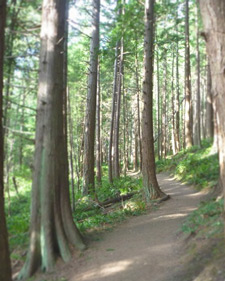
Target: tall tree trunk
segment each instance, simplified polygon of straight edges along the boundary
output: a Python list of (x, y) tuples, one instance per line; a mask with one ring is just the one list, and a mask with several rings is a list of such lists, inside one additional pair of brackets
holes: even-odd
[(118, 47), (119, 45), (117, 41), (115, 53), (114, 70), (113, 90), (112, 102), (111, 119), (110, 135), (109, 144), (109, 148), (108, 167), (108, 172), (109, 182), (112, 183), (113, 181), (113, 173), (114, 147), (113, 139), (114, 135), (114, 125), (115, 115), (117, 88), (117, 74), (118, 66), (117, 62), (118, 58)]
[(185, 29), (185, 144), (187, 149), (193, 145), (192, 121), (193, 120), (192, 113), (192, 107), (191, 86), (191, 81), (190, 60), (190, 55), (189, 34), (189, 0), (186, 0), (186, 4)]
[(206, 137), (209, 138), (213, 139), (214, 133), (214, 124), (213, 103), (212, 88), (211, 73), (210, 69), (210, 65), (208, 62), (207, 80), (207, 89), (206, 106), (206, 126), (205, 124), (206, 130)]
[(91, 192), (94, 192), (95, 178), (94, 168), (95, 164), (94, 154), (95, 136), (96, 111), (96, 102), (97, 80), (98, 53), (99, 47), (99, 26), (100, 4), (100, 0), (93, 0), (93, 14), (92, 31), (90, 51), (90, 68), (88, 80), (88, 86), (87, 101), (85, 122), (84, 143), (84, 157), (83, 164), (84, 162), (83, 171), (83, 194), (87, 194)]
[(224, 111), (225, 97), (225, 69), (224, 65), (225, 51), (225, 2), (222, 0), (200, 0), (200, 6), (204, 25), (207, 50), (209, 57), (210, 67), (212, 75), (212, 86), (213, 96), (215, 107), (216, 117), (218, 129), (218, 139), (219, 155), (220, 173), (220, 177), (224, 193), (225, 193), (225, 115)]
[(194, 130), (194, 145), (201, 146), (201, 117), (200, 119), (201, 114), (200, 91), (200, 58), (199, 39), (199, 16), (198, 7), (196, 6), (197, 11), (196, 22), (196, 39), (197, 37), (196, 46), (196, 55), (197, 67), (196, 71), (197, 81), (196, 93), (195, 110)]
[(158, 134), (157, 147), (158, 159), (161, 159), (161, 141), (162, 135), (160, 123), (160, 80), (159, 63), (159, 58), (158, 51), (160, 50), (157, 50), (157, 126)]
[(172, 147), (173, 155), (175, 155), (177, 151), (176, 142), (176, 137), (175, 130), (176, 132), (175, 125), (175, 101), (174, 84), (174, 61), (175, 57), (174, 52), (173, 50), (172, 63), (172, 83), (171, 88), (172, 94), (171, 92), (172, 97), (171, 99), (172, 115)]
[(141, 125), (140, 108), (140, 94), (139, 77), (139, 65), (138, 61), (137, 46), (137, 40), (136, 38), (135, 45), (135, 73), (136, 79), (137, 97), (137, 123), (138, 129), (137, 127), (138, 133), (138, 142), (140, 158), (140, 170), (142, 170), (142, 149), (141, 132)]
[(114, 158), (114, 174), (115, 178), (119, 178), (120, 177), (120, 173), (119, 148), (119, 136), (120, 122), (120, 118), (121, 98), (122, 81), (123, 71), (123, 37), (120, 42), (120, 49), (119, 66), (117, 92), (116, 106), (115, 117), (114, 136), (114, 147), (115, 151)]
[(101, 162), (102, 158), (101, 154), (101, 101), (100, 82), (100, 71), (99, 62), (98, 65), (98, 70), (97, 89), (97, 102), (96, 106), (97, 114), (96, 119), (97, 123), (96, 128), (97, 134), (96, 148), (97, 146), (96, 159), (96, 176), (98, 183), (101, 183), (102, 173), (101, 166)]
[(164, 82), (163, 89), (162, 112), (161, 111), (162, 115), (161, 121), (162, 119), (161, 125), (162, 131), (161, 138), (162, 142), (161, 147), (161, 152), (162, 158), (166, 158), (167, 152), (167, 145), (166, 147), (167, 141), (166, 143), (167, 135), (167, 119), (166, 121), (167, 107), (166, 108), (167, 100), (166, 101), (167, 94), (167, 53), (165, 50), (164, 59)]
[[(180, 96), (179, 77), (179, 41), (178, 34), (179, 36), (178, 29), (178, 22), (176, 25), (176, 33), (177, 37), (176, 44), (176, 90), (175, 109), (175, 123), (176, 121), (175, 130), (175, 134), (176, 150), (177, 148), (176, 154), (180, 149), (180, 110), (180, 100), (179, 102)], [(178, 7), (180, 6), (177, 6), (176, 20), (177, 18), (178, 20)], [(179, 4), (178, 0), (177, 1), (177, 5), (179, 5)]]
[(27, 280), (39, 267), (46, 271), (50, 271), (54, 266), (57, 256), (61, 256), (64, 261), (68, 261), (71, 257), (70, 250), (70, 244), (76, 246), (81, 249), (85, 248), (79, 232), (74, 223), (70, 206), (69, 193), (67, 151), (65, 137), (66, 130), (64, 117), (65, 115), (64, 78), (63, 68), (64, 66), (64, 38), (66, 9), (67, 5), (66, 1), (48, 0), (44, 0), (42, 8), (42, 17), (41, 40), (40, 63), (38, 94), (38, 103), (34, 166), (34, 170), (32, 190), (31, 222), (30, 227), (30, 242), (27, 257), (23, 268), (20, 273), (19, 278)]
[(165, 195), (161, 190), (158, 184), (156, 176), (155, 165), (154, 146), (153, 129), (153, 111), (152, 113), (153, 105), (153, 73), (154, 51), (154, 6), (155, 0), (145, 0), (145, 26), (144, 49), (144, 69), (143, 92), (142, 98), (143, 102), (142, 123), (142, 155), (143, 163), (142, 167), (143, 179), (143, 186), (145, 191), (146, 197), (146, 201), (164, 196)]
[(11, 281), (11, 268), (9, 252), (8, 240), (8, 236), (4, 208), (4, 191), (3, 168), (3, 161), (4, 157), (3, 146), (4, 148), (3, 141), (3, 126), (2, 122), (3, 112), (2, 104), (3, 100), (3, 68), (4, 46), (4, 37), (5, 39), (4, 32), (5, 28), (6, 10), (6, 0), (0, 0), (0, 254), (0, 280)]

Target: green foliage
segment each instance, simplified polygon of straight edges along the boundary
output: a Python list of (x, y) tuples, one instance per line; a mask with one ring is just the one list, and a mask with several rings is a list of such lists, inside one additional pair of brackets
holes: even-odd
[(200, 148), (194, 146), (189, 149), (179, 152), (177, 155), (168, 157), (170, 158), (159, 160), (156, 163), (157, 168), (157, 172), (165, 171), (169, 171), (173, 173), (179, 180), (186, 182), (189, 184), (193, 184), (200, 189), (202, 188), (209, 187), (216, 185), (219, 175), (219, 169), (218, 154), (211, 154), (212, 148), (211, 143), (206, 140), (202, 142), (202, 147)]
[(202, 202), (197, 210), (196, 210), (189, 215), (185, 222), (182, 226), (182, 231), (189, 234), (196, 234), (196, 233), (201, 236), (211, 237), (212, 236), (223, 233), (223, 230), (224, 222), (222, 217), (224, 202), (223, 198), (218, 200), (213, 199), (211, 200), (206, 202)]

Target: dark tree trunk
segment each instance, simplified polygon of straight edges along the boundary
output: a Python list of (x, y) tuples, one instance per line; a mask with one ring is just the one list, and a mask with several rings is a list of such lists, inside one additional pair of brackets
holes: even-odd
[(143, 102), (142, 123), (142, 155), (143, 163), (142, 167), (143, 179), (143, 186), (145, 191), (146, 197), (146, 201), (164, 196), (165, 194), (160, 190), (156, 176), (155, 165), (154, 147), (153, 130), (153, 111), (152, 113), (153, 105), (153, 73), (154, 51), (154, 0), (145, 0), (145, 27), (144, 50), (144, 71), (143, 90), (143, 94), (142, 98)]
[(65, 127), (66, 98), (64, 96), (64, 75), (63, 71), (64, 65), (64, 39), (66, 9), (67, 5), (66, 1), (44, 0), (42, 8), (42, 18), (41, 41), (39, 81), (38, 92), (38, 105), (35, 146), (34, 169), (32, 192), (31, 221), (30, 228), (30, 243), (26, 261), (23, 268), (20, 273), (19, 278), (27, 280), (40, 266), (44, 271), (49, 271), (53, 269), (57, 256), (61, 256), (64, 261), (68, 261), (71, 257), (70, 250), (70, 244), (76, 246), (81, 249), (85, 248), (79, 232), (74, 223), (70, 206), (69, 193), (67, 151), (65, 137), (66, 128)]
[(185, 14), (186, 12), (185, 23), (185, 145), (187, 149), (193, 145), (192, 121), (193, 120), (192, 113), (192, 107), (191, 86), (191, 82), (190, 59), (190, 55), (189, 34), (189, 0), (186, 0), (186, 9)]
[(220, 177), (223, 189), (225, 194), (225, 114), (224, 110), (225, 98), (225, 69), (224, 65), (225, 51), (225, 2), (222, 0), (200, 0), (200, 6), (204, 25), (207, 50), (209, 57), (210, 67), (212, 75), (212, 86), (213, 96), (215, 107), (216, 116), (218, 132), (219, 161), (220, 167)]
[(3, 112), (2, 104), (3, 100), (3, 68), (4, 46), (4, 37), (5, 39), (4, 32), (5, 28), (6, 10), (6, 0), (0, 0), (0, 254), (0, 280), (5, 281), (11, 281), (11, 268), (9, 252), (8, 240), (8, 236), (4, 208), (4, 191), (3, 168), (3, 160), (4, 156), (3, 147), (3, 126), (2, 122)]
[(96, 103), (97, 81), (97, 71), (98, 61), (99, 39), (99, 26), (100, 4), (100, 0), (93, 0), (93, 14), (92, 31), (90, 51), (90, 69), (88, 81), (88, 86), (87, 101), (85, 122), (84, 143), (83, 178), (83, 194), (87, 194), (91, 192), (94, 193), (95, 177), (94, 167), (95, 165), (94, 153), (95, 137), (96, 109)]

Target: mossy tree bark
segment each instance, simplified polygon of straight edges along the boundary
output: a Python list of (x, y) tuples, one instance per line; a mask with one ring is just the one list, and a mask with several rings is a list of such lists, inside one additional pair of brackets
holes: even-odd
[(8, 241), (8, 237), (6, 223), (4, 209), (4, 194), (3, 171), (3, 160), (4, 156), (3, 149), (3, 128), (2, 119), (3, 115), (2, 112), (3, 90), (3, 66), (4, 44), (4, 34), (5, 26), (6, 4), (6, 0), (0, 0), (0, 280), (11, 281), (11, 269), (9, 251)]
[(200, 7), (205, 31), (204, 34), (206, 41), (207, 52), (209, 56), (210, 67), (211, 71), (212, 83), (213, 100), (217, 123), (218, 141), (219, 154), (220, 172), (220, 177), (224, 192), (225, 192), (225, 115), (224, 111), (225, 97), (225, 15), (225, 4), (224, 0), (200, 0)]
[(41, 40), (40, 63), (38, 95), (36, 134), (34, 166), (32, 193), (30, 237), (29, 249), (25, 263), (18, 277), (26, 280), (40, 267), (46, 271), (51, 271), (54, 267), (55, 261), (58, 255), (65, 261), (69, 260), (71, 255), (70, 250), (70, 245), (73, 245), (81, 249), (85, 248), (80, 234), (73, 221), (69, 197), (68, 168), (66, 143), (65, 138), (66, 129), (64, 119), (65, 104), (63, 76), (64, 56), (64, 40), (66, 5), (66, 1), (52, 0), (44, 0), (42, 8), (42, 17)]
[(143, 104), (142, 119), (142, 159), (143, 163), (142, 167), (143, 181), (143, 185), (147, 201), (165, 196), (165, 195), (161, 190), (158, 184), (156, 176), (155, 165), (154, 144), (153, 133), (153, 114), (152, 110), (153, 106), (153, 73), (154, 51), (154, 0), (145, 0), (145, 27), (144, 50), (144, 70), (143, 91), (142, 100)]

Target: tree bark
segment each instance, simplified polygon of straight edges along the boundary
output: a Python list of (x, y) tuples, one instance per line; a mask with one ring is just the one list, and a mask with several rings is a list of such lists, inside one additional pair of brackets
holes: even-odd
[(154, 51), (154, 6), (155, 0), (145, 0), (145, 26), (144, 49), (144, 69), (143, 92), (142, 99), (143, 103), (142, 122), (142, 157), (143, 163), (142, 167), (143, 179), (143, 185), (145, 193), (146, 201), (148, 201), (151, 199), (155, 199), (166, 195), (161, 191), (156, 177), (155, 164), (154, 146), (153, 131), (153, 111), (152, 113), (153, 105), (153, 73)]
[(214, 135), (214, 121), (213, 104), (212, 86), (211, 76), (210, 65), (208, 62), (207, 80), (207, 89), (206, 106), (206, 126), (205, 124), (206, 130), (206, 137), (212, 139), (213, 139)]
[(97, 83), (97, 106), (96, 104), (97, 116), (96, 120), (97, 122), (96, 128), (97, 134), (97, 140), (96, 144), (97, 148), (96, 159), (96, 176), (98, 183), (101, 183), (102, 176), (101, 163), (102, 156), (100, 155), (102, 154), (101, 151), (101, 100), (100, 81), (100, 71), (99, 62), (98, 65), (98, 73), (97, 78), (98, 76)]
[(196, 74), (197, 80), (196, 91), (195, 110), (194, 130), (194, 137), (193, 142), (194, 140), (194, 145), (201, 146), (201, 117), (200, 119), (201, 113), (201, 106), (200, 99), (201, 101), (200, 88), (200, 59), (199, 40), (199, 24), (198, 19), (199, 21), (199, 16), (198, 7), (196, 7), (197, 11), (196, 22), (196, 39), (197, 37), (196, 44), (196, 57), (197, 65)]
[(3, 165), (4, 154), (3, 149), (4, 145), (3, 144), (3, 123), (2, 125), (3, 110), (2, 106), (3, 100), (3, 68), (4, 62), (3, 64), (5, 36), (4, 32), (5, 28), (6, 12), (6, 0), (0, 0), (0, 254), (0, 280), (11, 281), (11, 268), (9, 251), (8, 238), (4, 208), (4, 194)]
[(218, 129), (218, 141), (219, 155), (220, 173), (220, 177), (224, 192), (225, 194), (225, 115), (224, 111), (225, 97), (225, 60), (224, 62), (225, 54), (225, 2), (222, 0), (200, 0), (200, 5), (203, 21), (205, 31), (204, 36), (206, 40), (207, 53), (208, 53), (212, 78), (212, 86), (213, 96), (215, 107), (216, 117)]
[(193, 145), (192, 120), (193, 120), (192, 113), (192, 107), (191, 86), (191, 81), (190, 60), (190, 55), (189, 34), (189, 0), (186, 0), (186, 4), (185, 29), (185, 145), (187, 149)]
[(83, 178), (83, 194), (85, 195), (91, 192), (95, 193), (94, 192), (95, 188), (95, 174), (94, 169), (95, 163), (94, 154), (95, 134), (96, 112), (96, 102), (97, 80), (98, 53), (99, 47), (99, 26), (100, 4), (100, 0), (93, 0), (93, 14), (92, 31), (90, 51), (90, 70), (88, 80), (88, 86), (87, 101), (85, 123), (84, 143)]
[(71, 257), (69, 244), (71, 244), (81, 249), (85, 248), (79, 232), (74, 223), (71, 210), (69, 196), (68, 167), (66, 142), (65, 137), (66, 128), (64, 119), (66, 107), (64, 94), (64, 46), (65, 18), (67, 5), (66, 1), (48, 0), (43, 0), (42, 12), (41, 44), (40, 57), (40, 69), (39, 73), (37, 123), (36, 128), (34, 167), (32, 190), (31, 219), (30, 228), (30, 242), (27, 257), (24, 266), (18, 277), (26, 280), (40, 267), (47, 272), (53, 269), (57, 256), (61, 256), (64, 261), (68, 261)]

